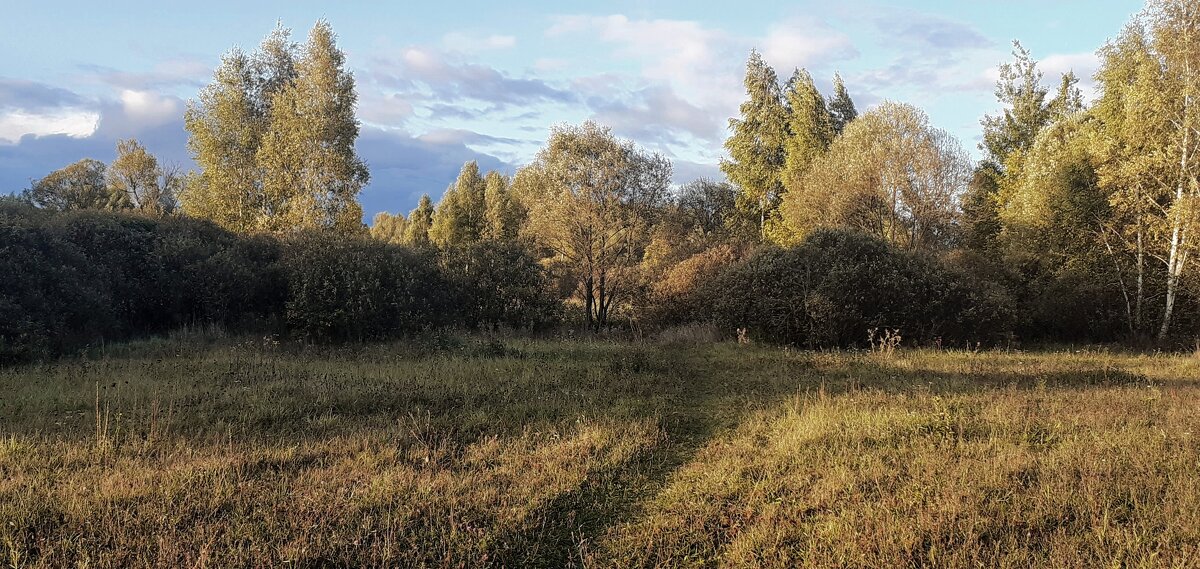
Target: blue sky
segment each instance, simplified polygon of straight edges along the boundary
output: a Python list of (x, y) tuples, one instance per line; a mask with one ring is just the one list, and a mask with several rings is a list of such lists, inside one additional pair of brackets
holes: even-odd
[(32, 179), (83, 157), (112, 160), (117, 138), (136, 137), (163, 160), (191, 168), (181, 119), (186, 103), (207, 83), (222, 54), (234, 45), (250, 50), (280, 21), (301, 41), (318, 17), (331, 21), (357, 80), (363, 129), (357, 148), (371, 169), (372, 181), (361, 197), (367, 217), (381, 210), (408, 212), (423, 192), (438, 198), (464, 161), (477, 158), (483, 168), (512, 172), (537, 152), (551, 124), (594, 119), (674, 160), (676, 182), (717, 175), (727, 123), (742, 98), (742, 71), (749, 49), (758, 48), (784, 79), (794, 66), (807, 67), (826, 94), (834, 72), (841, 72), (860, 110), (886, 99), (912, 103), (926, 110), (936, 125), (956, 135), (965, 149), (977, 154), (980, 117), (996, 109), (992, 91), (999, 64), (1010, 59), (1011, 41), (1018, 38), (1041, 63), (1048, 84), (1069, 69), (1084, 78), (1085, 95), (1090, 93), (1096, 50), (1142, 7), (1141, 2), (1046, 0), (927, 2), (792, 1), (788, 2), (397, 2), (211, 2), (171, 5), (165, 2), (39, 2), (0, 0), (0, 192), (21, 191)]

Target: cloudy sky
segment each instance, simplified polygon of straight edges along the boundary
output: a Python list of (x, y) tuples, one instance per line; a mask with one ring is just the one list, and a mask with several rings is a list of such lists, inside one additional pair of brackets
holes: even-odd
[(85, 156), (110, 161), (118, 138), (136, 137), (163, 160), (191, 168), (181, 118), (186, 105), (208, 81), (223, 52), (236, 45), (251, 51), (279, 20), (301, 41), (318, 17), (331, 21), (357, 80), (362, 131), (357, 148), (371, 169), (372, 182), (362, 195), (365, 213), (410, 210), (423, 192), (438, 198), (464, 161), (477, 158), (483, 168), (511, 172), (535, 154), (551, 124), (594, 119), (674, 160), (676, 181), (716, 175), (727, 124), (742, 98), (742, 71), (749, 50), (757, 47), (784, 78), (797, 66), (809, 69), (827, 94), (834, 72), (841, 72), (860, 110), (887, 99), (917, 104), (975, 154), (981, 116), (996, 109), (992, 92), (998, 64), (1010, 59), (1011, 41), (1018, 38), (1040, 61), (1050, 83), (1068, 69), (1085, 78), (1085, 94), (1097, 64), (1094, 52), (1142, 6), (1138, 1), (1009, 0), (864, 2), (854, 0), (725, 2), (667, 1), (552, 2), (548, 1), (362, 2), (191, 2), (178, 7), (160, 1), (95, 3), (0, 0), (0, 192), (21, 191), (33, 179)]

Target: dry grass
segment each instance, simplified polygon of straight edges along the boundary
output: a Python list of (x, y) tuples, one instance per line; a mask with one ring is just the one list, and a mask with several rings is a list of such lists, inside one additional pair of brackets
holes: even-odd
[(669, 345), (467, 340), (430, 347), (393, 344), (350, 350), (303, 350), (265, 340), (204, 345), (186, 337), (113, 348), (104, 357), (0, 371), (0, 562), (17, 567), (515, 566), (1200, 567), (1200, 360), (1189, 357), (1083, 353), (989, 353), (897, 352), (889, 355), (793, 352), (754, 345), (676, 343)]

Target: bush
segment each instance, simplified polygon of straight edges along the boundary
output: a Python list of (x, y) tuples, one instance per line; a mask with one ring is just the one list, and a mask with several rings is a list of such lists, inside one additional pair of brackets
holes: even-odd
[(740, 327), (747, 327), (753, 337), (773, 342), (814, 347), (863, 345), (867, 339), (867, 331), (872, 328), (898, 328), (907, 341), (916, 343), (994, 341), (1008, 332), (1001, 299), (990, 289), (983, 289), (933, 258), (896, 250), (882, 240), (860, 233), (838, 230), (824, 230), (813, 233), (797, 247), (789, 249), (767, 248), (721, 273), (707, 288), (707, 305), (712, 307), (711, 319), (727, 334)]
[(279, 253), (269, 240), (237, 237), (206, 222), (184, 219), (159, 220), (129, 213), (87, 211), (52, 213), (13, 203), (0, 204), (0, 362), (44, 358), (74, 350), (96, 342), (166, 331), (187, 324), (243, 325), (278, 313), (283, 289), (272, 266)]
[(456, 317), (465, 326), (486, 328), (500, 326), (516, 329), (540, 329), (558, 321), (560, 314), (560, 304), (551, 293), (548, 277), (543, 269), (526, 249), (518, 244), (497, 242), (479, 242), (448, 247), (442, 254), (441, 264), (447, 279), (454, 285)]
[(661, 278), (652, 284), (647, 301), (646, 317), (647, 324), (654, 328), (663, 329), (706, 319), (711, 292), (707, 288), (713, 277), (737, 262), (743, 255), (742, 251), (731, 245), (718, 245), (687, 258), (666, 270)]
[(307, 233), (287, 239), (281, 263), (287, 286), (285, 320), (290, 332), (305, 339), (317, 341), (352, 341), (377, 339), (434, 327), (445, 322), (454, 293), (442, 276), (430, 253), (369, 239), (318, 233)]

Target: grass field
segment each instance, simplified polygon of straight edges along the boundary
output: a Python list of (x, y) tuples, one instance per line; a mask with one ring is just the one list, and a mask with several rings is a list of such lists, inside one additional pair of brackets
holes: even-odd
[(0, 562), (17, 567), (132, 567), (499, 566), (1200, 567), (1200, 360), (1187, 356), (1138, 356), (1100, 352), (984, 353), (913, 351), (893, 354), (800, 352), (760, 346), (462, 339), (335, 350), (305, 350), (268, 341), (200, 340), (186, 336), (111, 348), (102, 356), (0, 371)]

